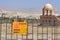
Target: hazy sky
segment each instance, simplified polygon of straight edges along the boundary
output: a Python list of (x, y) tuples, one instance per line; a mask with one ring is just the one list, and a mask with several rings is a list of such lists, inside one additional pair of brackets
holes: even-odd
[(18, 9), (24, 9), (32, 11), (33, 10), (41, 10), (45, 4), (49, 3), (53, 5), (53, 6), (57, 11), (57, 9), (60, 10), (60, 0), (0, 0), (0, 8), (5, 8)]

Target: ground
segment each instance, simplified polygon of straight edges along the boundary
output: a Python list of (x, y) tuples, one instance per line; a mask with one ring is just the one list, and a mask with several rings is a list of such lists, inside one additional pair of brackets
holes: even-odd
[[(48, 40), (46, 39), (51, 40), (55, 38), (56, 39), (60, 39), (60, 26), (53, 26), (55, 27), (51, 26), (47, 27), (48, 26), (44, 27), (46, 26), (41, 27), (43, 26), (39, 26), (33, 27), (35, 26), (31, 27), (33, 26), (31, 25), (28, 26), (28, 31), (27, 29), (28, 33), (27, 35), (23, 35), (19, 34), (17, 35), (11, 34), (11, 27), (12, 27), (10, 23), (5, 24), (7, 23), (3, 23), (1, 26), (1, 40), (12, 40), (10, 39), (16, 40), (20, 40), (24, 39), (25, 40), (26, 38), (31, 39), (33, 38), (34, 40), (41, 39), (42, 39), (42, 36), (44, 40), (45, 39)], [(41, 35), (43, 34), (43, 36)], [(33, 28), (33, 29), (32, 30), (32, 28)], [(55, 34), (54, 35), (54, 33), (55, 33)], [(42, 32), (43, 32), (43, 33), (42, 33)]]

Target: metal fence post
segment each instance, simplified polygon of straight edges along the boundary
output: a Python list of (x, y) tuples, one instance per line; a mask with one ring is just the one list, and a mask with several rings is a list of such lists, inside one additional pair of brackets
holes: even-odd
[(12, 40), (12, 29), (13, 21), (11, 19), (11, 40)]
[(0, 21), (1, 19), (0, 24), (0, 40), (1, 40), (1, 31), (2, 27), (1, 29), (2, 25), (1, 27), (2, 23), (2, 16), (1, 18)]
[(7, 20), (6, 22), (6, 40), (7, 40)]

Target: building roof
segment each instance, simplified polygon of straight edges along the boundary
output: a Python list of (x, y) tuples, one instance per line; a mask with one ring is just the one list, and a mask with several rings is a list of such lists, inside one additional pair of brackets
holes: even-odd
[(44, 7), (45, 10), (53, 10), (53, 8), (51, 4), (46, 4)]

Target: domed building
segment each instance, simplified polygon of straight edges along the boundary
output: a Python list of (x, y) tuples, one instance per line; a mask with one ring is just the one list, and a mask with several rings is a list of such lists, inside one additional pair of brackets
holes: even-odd
[(42, 11), (42, 15), (40, 15), (40, 25), (47, 26), (55, 26), (59, 25), (60, 21), (60, 16), (57, 16), (53, 15), (54, 8), (53, 8), (51, 4), (47, 4), (43, 7)]

